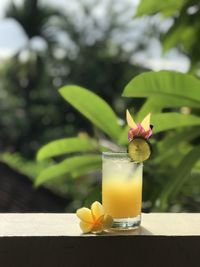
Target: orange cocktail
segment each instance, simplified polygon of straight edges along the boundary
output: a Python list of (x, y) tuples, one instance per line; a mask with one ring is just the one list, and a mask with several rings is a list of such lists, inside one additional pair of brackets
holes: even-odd
[(127, 153), (117, 153), (107, 152), (103, 154), (103, 166), (102, 189), (102, 202), (106, 213), (110, 215), (114, 218), (114, 228), (131, 228), (139, 226), (140, 222), (141, 207), (142, 201), (142, 175), (143, 163), (135, 163), (131, 161)]

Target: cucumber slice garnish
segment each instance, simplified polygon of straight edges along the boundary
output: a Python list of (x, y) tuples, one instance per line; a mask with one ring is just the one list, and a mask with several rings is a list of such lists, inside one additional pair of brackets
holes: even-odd
[(129, 142), (128, 147), (128, 152), (131, 159), (136, 162), (142, 162), (146, 160), (150, 157), (151, 151), (151, 147), (149, 141), (142, 137), (135, 137)]

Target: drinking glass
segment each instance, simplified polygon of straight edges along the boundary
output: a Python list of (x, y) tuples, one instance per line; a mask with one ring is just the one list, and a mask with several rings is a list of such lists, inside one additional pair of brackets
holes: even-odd
[(143, 163), (138, 163), (132, 162), (127, 153), (121, 152), (104, 152), (102, 156), (103, 163), (102, 188), (102, 202), (106, 213), (112, 216), (114, 220), (112, 228), (121, 230), (138, 228), (140, 224), (141, 220), (142, 191), (142, 183)]

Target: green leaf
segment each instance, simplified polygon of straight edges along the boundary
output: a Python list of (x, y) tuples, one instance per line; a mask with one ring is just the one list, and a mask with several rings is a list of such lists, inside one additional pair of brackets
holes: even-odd
[(160, 102), (155, 100), (155, 96), (154, 98), (151, 98), (151, 97), (147, 99), (140, 109), (136, 115), (136, 120), (139, 121), (140, 121), (150, 112), (155, 114), (156, 113), (160, 113), (162, 109), (162, 105), (161, 107)]
[[(176, 167), (182, 159), (184, 155), (186, 155), (191, 149), (192, 147), (193, 146), (187, 143), (180, 143), (174, 148), (173, 149), (171, 148), (168, 149), (164, 152), (157, 151), (157, 153), (154, 158), (154, 163), (163, 167), (166, 166), (168, 169), (169, 167), (170, 165), (170, 169)], [(169, 172), (168, 175), (169, 176), (170, 176)], [(170, 170), (166, 170), (168, 171)]]
[[(200, 117), (193, 115), (187, 115), (179, 113), (171, 112), (167, 113), (164, 113), (152, 114), (151, 125), (152, 123), (154, 127), (153, 130), (153, 134), (154, 134), (172, 129), (176, 129), (178, 128), (192, 126), (196, 126), (200, 125)], [(127, 144), (127, 139), (129, 127), (127, 125), (119, 137), (119, 144)]]
[(88, 165), (83, 166), (83, 167), (78, 169), (78, 168), (75, 170), (71, 172), (72, 177), (74, 178), (78, 178), (78, 177), (86, 175), (92, 172), (94, 172), (101, 169), (102, 162), (100, 161), (95, 161), (97, 162), (93, 161), (95, 162), (90, 162), (90, 164)]
[(77, 170), (78, 169), (84, 168), (93, 164), (101, 163), (101, 156), (99, 155), (83, 155), (79, 156), (76, 156), (68, 158), (64, 160), (60, 163), (54, 165), (48, 168), (41, 172), (39, 176), (36, 178), (35, 185), (38, 186), (46, 182), (61, 176), (68, 174)]
[(130, 81), (123, 91), (123, 96), (130, 97), (154, 97), (161, 96), (164, 98), (165, 96), (170, 97), (177, 97), (181, 99), (184, 99), (188, 101), (193, 102), (198, 106), (200, 102), (200, 81), (192, 76), (187, 74), (180, 73), (171, 71), (160, 71), (158, 72), (147, 72), (139, 75)]
[(182, 159), (182, 160), (179, 165), (171, 175), (171, 178), (165, 186), (158, 199), (159, 199), (159, 205), (161, 209), (161, 210), (165, 210), (169, 201), (172, 201), (180, 191), (185, 182), (190, 178), (191, 169), (199, 159), (200, 151), (200, 145), (195, 147)]
[(180, 131), (179, 132), (177, 131), (171, 135), (167, 135), (162, 141), (159, 141), (158, 146), (159, 151), (161, 151), (163, 152), (170, 149), (174, 150), (174, 148), (178, 145), (183, 142), (189, 142), (195, 138), (200, 135), (200, 128), (198, 127), (188, 127), (190, 128), (183, 129)]
[(180, 13), (178, 19), (177, 17), (173, 25), (164, 36), (162, 39), (163, 48), (164, 52), (180, 44), (187, 50), (192, 49), (195, 44), (196, 38), (198, 34), (199, 26), (198, 28), (199, 22), (198, 16), (195, 22), (194, 18), (193, 16), (193, 21), (191, 25), (191, 19), (189, 15), (184, 11)]
[(42, 171), (45, 169), (50, 166), (51, 162), (49, 161), (37, 162), (29, 160), (27, 160), (24, 158), (18, 153), (4, 153), (0, 155), (0, 160), (5, 163), (13, 169), (22, 174), (25, 175), (30, 178), (33, 179)]
[(196, 167), (197, 163), (195, 166), (195, 168), (193, 168), (191, 174), (190, 179), (185, 182), (181, 190), (181, 193), (185, 195), (190, 195), (194, 196), (196, 195), (199, 199), (200, 191), (200, 172)]
[(121, 145), (128, 145), (128, 135), (129, 127), (127, 126), (125, 126), (120, 136), (119, 137), (118, 143)]
[(167, 113), (153, 114), (151, 122), (154, 126), (153, 131), (153, 133), (156, 133), (172, 129), (180, 128), (181, 127), (196, 126), (200, 125), (200, 117), (193, 115), (187, 115), (179, 113), (171, 112)]
[(70, 86), (65, 86), (59, 90), (60, 93), (66, 101), (67, 101), (74, 107), (78, 110), (96, 126), (111, 137), (115, 139), (116, 140), (121, 131), (121, 128), (118, 123), (118, 119), (116, 115), (108, 104), (101, 98), (92, 92), (84, 88), (77, 86), (72, 85)]
[[(157, 146), (158, 150), (158, 155), (154, 160), (155, 163), (164, 165), (165, 164), (169, 164), (170, 162), (174, 165), (179, 158), (180, 156), (182, 159), (182, 155), (180, 155), (180, 153), (183, 149), (184, 145), (184, 149), (189, 148), (189, 150), (191, 149), (189, 145), (188, 145), (190, 141), (191, 141), (200, 135), (200, 128), (198, 127), (190, 127), (188, 128), (184, 128), (179, 131), (173, 132), (173, 134), (171, 135), (166, 135), (166, 136), (163, 140), (158, 142)], [(176, 153), (173, 152), (176, 150)], [(175, 161), (174, 159), (175, 156)]]
[(163, 12), (164, 14), (169, 16), (174, 14), (185, 4), (186, 0), (181, 0), (177, 1), (173, 0), (167, 0), (163, 1), (157, 0), (141, 0), (139, 4), (136, 12), (136, 16), (150, 15), (154, 14), (158, 12)]
[(163, 98), (163, 96), (159, 96), (149, 97), (140, 109), (136, 117), (139, 120), (141, 120), (150, 112), (154, 114), (157, 113), (161, 113), (162, 109), (165, 108), (177, 108), (184, 107), (199, 108), (199, 103), (192, 101), (191, 100), (173, 96), (166, 96), (166, 94)]
[(38, 151), (37, 156), (37, 160), (40, 161), (49, 158), (62, 155), (65, 154), (75, 152), (82, 152), (93, 151), (97, 148), (97, 144), (94, 140), (87, 137), (74, 137), (70, 138), (66, 138), (53, 141), (45, 145)]

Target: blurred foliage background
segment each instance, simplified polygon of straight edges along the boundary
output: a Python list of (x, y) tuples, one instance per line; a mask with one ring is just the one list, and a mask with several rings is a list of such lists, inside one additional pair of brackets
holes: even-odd
[[(37, 0), (23, 0), (18, 2), (12, 1), (7, 5), (4, 19), (14, 19), (26, 37), (26, 43), (12, 55), (0, 61), (0, 124), (1, 128), (0, 135), (1, 162), (7, 165), (18, 173), (25, 175), (31, 182), (34, 192), (40, 190), (33, 185), (44, 186), (57, 197), (62, 197), (66, 202), (66, 211), (72, 211), (84, 204), (88, 205), (95, 199), (100, 198), (101, 175), (100, 171), (101, 165), (100, 153), (105, 150), (120, 150), (126, 148), (126, 139), (124, 125), (125, 109), (129, 108), (138, 120), (149, 112), (153, 112), (154, 125), (159, 125), (152, 140), (154, 151), (152, 158), (145, 164), (143, 204), (144, 211), (175, 211), (200, 212), (200, 198), (199, 133), (200, 83), (197, 79), (200, 75), (199, 24), (200, 5), (197, 0), (163, 1), (154, 0), (144, 1), (125, 1), (121, 3), (111, 0), (100, 1), (96, 0), (85, 1), (77, 0), (72, 4), (68, 3), (62, 8)], [(149, 77), (136, 75), (152, 70), (169, 69), (186, 72), (197, 77), (193, 78), (186, 75), (170, 72), (158, 73), (158, 77), (149, 71)], [(1, 199), (9, 191), (2, 182)], [(150, 85), (152, 80), (155, 87), (162, 88), (160, 92), (154, 92)], [(155, 64), (157, 55), (167, 64)], [(186, 60), (187, 66), (181, 70), (182, 59)], [(134, 76), (138, 78), (134, 81), (124, 88)], [(71, 84), (75, 84), (81, 87), (62, 87)], [(109, 127), (111, 117), (114, 122)], [(94, 95), (84, 89), (89, 89)], [(19, 206), (15, 211), (21, 211)], [(39, 148), (50, 142), (49, 145)], [(96, 95), (105, 100), (100, 100)], [(21, 189), (20, 194), (25, 194)]]

